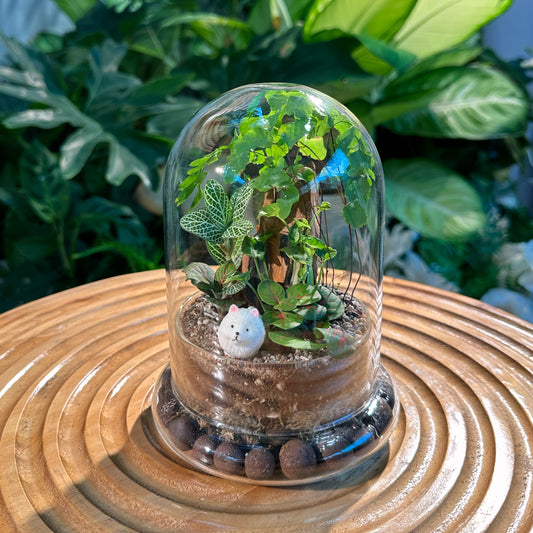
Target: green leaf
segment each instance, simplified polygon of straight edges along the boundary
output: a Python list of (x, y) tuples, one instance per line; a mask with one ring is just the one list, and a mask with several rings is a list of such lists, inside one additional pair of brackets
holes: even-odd
[(236, 190), (232, 195), (230, 201), (231, 207), (232, 217), (234, 221), (241, 220), (243, 219), (247, 208), (254, 190), (252, 183), (248, 182)]
[(70, 121), (71, 115), (63, 109), (29, 109), (11, 115), (3, 121), (4, 126), (8, 128), (14, 128), (37, 127), (46, 129), (55, 127)]
[(281, 300), (285, 298), (285, 291), (280, 283), (269, 280), (264, 280), (259, 283), (257, 290), (259, 296), (263, 302), (269, 305), (274, 305), (278, 304)]
[(107, 38), (101, 45), (91, 47), (89, 56), (90, 74), (87, 81), (87, 87), (89, 94), (88, 99), (85, 105), (87, 112), (93, 103), (98, 107), (104, 102), (109, 103), (118, 100), (131, 92), (135, 88), (141, 85), (140, 80), (134, 76), (124, 73), (118, 72), (119, 65), (127, 51), (127, 45), (117, 43)]
[(477, 0), (441, 0), (437, 3), (431, 0), (419, 0), (393, 39), (394, 44), (403, 50), (411, 52), (420, 59), (452, 47), (464, 41), (477, 30), (502, 13), (511, 5), (512, 0), (485, 0), (481, 2)]
[(315, 304), (299, 307), (296, 312), (305, 320), (310, 321), (314, 323), (321, 321), (327, 316), (327, 310), (325, 306), (315, 303)]
[(292, 181), (283, 170), (286, 163), (283, 158), (279, 158), (274, 165), (264, 165), (259, 172), (259, 176), (252, 181), (253, 186), (257, 191), (266, 192), (274, 188), (280, 189), (292, 185)]
[(435, 137), (478, 139), (500, 138), (510, 135), (524, 134), (527, 123), (528, 107), (528, 98), (518, 86), (504, 74), (493, 69), (477, 67), (452, 67), (424, 73), (406, 82), (395, 85), (386, 93), (386, 100), (374, 108), (373, 113), (375, 123), (387, 121), (387, 127), (398, 133)]
[(232, 239), (241, 238), (246, 236), (252, 231), (254, 227), (253, 223), (247, 220), (237, 220), (232, 223), (232, 225), (223, 233), (222, 238), (228, 238)]
[(258, 213), (258, 217), (264, 216), (269, 217), (271, 217), (282, 218), (280, 212), (280, 206), (276, 203), (272, 203), (274, 204), (268, 204), (263, 206)]
[(294, 329), (303, 323), (303, 317), (297, 314), (286, 311), (280, 310), (275, 310), (264, 313), (262, 317), (265, 324), (275, 326), (281, 329), (286, 330)]
[(365, 35), (386, 41), (392, 38), (407, 18), (416, 3), (416, 0), (359, 0), (355, 2), (351, 0), (315, 0), (308, 13), (304, 26), (303, 34), (305, 40), (327, 40), (335, 36), (340, 36), (344, 34), (354, 35), (359, 34)]
[(111, 139), (109, 157), (106, 172), (106, 178), (108, 182), (114, 185), (120, 185), (129, 175), (137, 175), (147, 186), (151, 186), (150, 173), (145, 163), (124, 146), (115, 139)]
[(298, 306), (308, 305), (317, 302), (321, 299), (321, 294), (316, 290), (315, 286), (302, 283), (297, 283), (299, 284), (291, 285), (287, 290), (287, 299), (295, 300)]
[(167, 17), (162, 27), (173, 26), (180, 24), (189, 24), (193, 30), (203, 39), (216, 49), (221, 50), (227, 47), (232, 43), (237, 50), (245, 50), (249, 45), (252, 35), (252, 30), (247, 24), (239, 20), (220, 16), (216, 14), (203, 12), (196, 13), (181, 13), (174, 16)]
[(327, 327), (328, 328), (317, 327), (313, 329), (315, 333), (323, 338), (327, 346), (329, 356), (336, 358), (343, 358), (348, 357), (354, 353), (355, 343), (355, 339), (339, 328)]
[(344, 206), (342, 210), (344, 219), (346, 223), (350, 225), (354, 228), (357, 228), (365, 226), (367, 222), (367, 214), (365, 209), (358, 200), (354, 200), (350, 201)]
[(216, 262), (216, 263), (220, 265), (227, 262), (228, 258), (219, 245), (212, 242), (206, 241), (206, 245), (209, 253), (213, 258)]
[(92, 152), (97, 143), (108, 140), (108, 138), (100, 126), (94, 123), (79, 129), (68, 137), (62, 144), (60, 150), (60, 167), (66, 179), (70, 179), (77, 175), (82, 169)]
[(231, 222), (232, 212), (229, 200), (221, 184), (214, 180), (209, 180), (206, 184), (203, 191), (207, 214), (209, 220), (217, 230), (224, 232)]
[(344, 304), (342, 300), (333, 290), (328, 287), (322, 285), (318, 285), (317, 289), (321, 297), (320, 304), (326, 308), (328, 320), (334, 320), (342, 317), (344, 313), (345, 309)]
[(278, 198), (275, 203), (279, 206), (279, 217), (285, 220), (288, 218), (291, 212), (293, 205), (299, 200), (300, 196), (299, 191), (297, 187), (291, 184), (290, 186), (285, 187), (278, 192)]
[(200, 283), (211, 286), (213, 285), (215, 278), (215, 273), (213, 269), (208, 265), (204, 263), (198, 262), (193, 262), (183, 268), (183, 271), (186, 276), (186, 279), (189, 280), (195, 284)]
[(316, 137), (318, 138), (307, 139), (298, 143), (299, 144), (300, 152), (304, 155), (308, 156), (316, 160), (321, 160), (325, 159), (327, 155), (327, 151), (322, 137)]
[(406, 160), (393, 160), (385, 162), (385, 173), (387, 177), (387, 204), (392, 214), (405, 224), (423, 235), (449, 241), (462, 241), (482, 229), (486, 221), (479, 195), (461, 176), (446, 168), (430, 161), (422, 159)]
[(303, 263), (305, 263), (312, 258), (311, 254), (302, 243), (298, 244), (290, 245), (283, 247), (281, 251), (287, 255), (292, 261)]
[(231, 263), (225, 263), (219, 267), (216, 271), (215, 276), (215, 280), (222, 286), (230, 280), (232, 276), (236, 273), (236, 267)]
[(90, 11), (90, 10), (99, 0), (77, 0), (73, 2), (72, 0), (54, 0), (60, 9), (67, 14), (68, 17), (74, 22), (75, 22), (81, 18)]
[(268, 337), (275, 343), (295, 349), (308, 350), (313, 350), (323, 348), (325, 344), (320, 344), (312, 341), (308, 339), (304, 339), (296, 336), (286, 331), (272, 331), (268, 333)]
[(356, 49), (351, 55), (359, 64), (366, 71), (374, 74), (385, 75), (389, 74), (393, 69), (399, 72), (403, 72), (416, 61), (416, 55), (410, 52), (395, 47), (378, 39), (362, 34), (356, 36), (363, 46)]
[(185, 126), (191, 119), (195, 113), (203, 107), (203, 102), (191, 97), (181, 96), (172, 103), (165, 103), (146, 107), (146, 111), (153, 115), (147, 122), (146, 128), (148, 133), (160, 135), (173, 139), (177, 137)]
[(222, 238), (223, 230), (221, 230), (210, 222), (208, 208), (201, 208), (194, 211), (191, 211), (181, 218), (180, 225), (184, 230), (194, 234), (207, 241), (215, 244), (220, 242)]

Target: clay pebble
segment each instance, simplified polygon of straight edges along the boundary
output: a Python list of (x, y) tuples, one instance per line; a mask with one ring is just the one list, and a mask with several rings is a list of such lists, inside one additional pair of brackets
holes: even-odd
[(251, 449), (245, 458), (245, 473), (250, 479), (261, 480), (268, 479), (273, 475), (275, 467), (275, 459), (273, 454), (267, 449), (259, 446)]
[(199, 434), (199, 428), (197, 423), (194, 419), (187, 415), (181, 415), (169, 422), (168, 427), (169, 433), (174, 443), (178, 449), (183, 451), (190, 450), (193, 446)]
[(392, 417), (392, 410), (390, 406), (386, 400), (380, 397), (378, 397), (375, 408), (369, 413), (364, 422), (373, 427), (379, 435), (382, 435), (391, 421)]
[(392, 384), (388, 382), (381, 382), (379, 386), (379, 393), (380, 397), (384, 399), (392, 409), (395, 403), (395, 393), (394, 388)]
[(210, 437), (205, 434), (199, 437), (194, 444), (192, 450), (192, 456), (199, 461), (209, 466), (213, 464), (215, 450), (217, 445), (215, 441)]
[(316, 453), (312, 445), (301, 439), (292, 439), (285, 443), (281, 448), (279, 456), (280, 466), (283, 473), (288, 479), (301, 479), (313, 475), (317, 467), (317, 458)]
[(244, 466), (244, 459), (245, 461), (244, 453), (238, 445), (226, 441), (221, 443), (216, 449), (214, 455), (214, 467), (221, 472), (232, 475), (241, 474)]
[(318, 441), (317, 446), (319, 454), (321, 460), (325, 462), (329, 467), (334, 465), (336, 469), (340, 460), (349, 460), (352, 442), (346, 431), (338, 430), (330, 433)]

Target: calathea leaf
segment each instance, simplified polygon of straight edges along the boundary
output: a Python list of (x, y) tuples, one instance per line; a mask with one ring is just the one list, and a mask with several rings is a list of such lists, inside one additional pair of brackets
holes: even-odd
[(424, 235), (448, 241), (462, 241), (483, 228), (486, 219), (478, 193), (464, 178), (447, 168), (428, 160), (421, 159), (399, 160), (390, 159), (384, 164), (387, 177), (387, 203), (391, 213), (406, 225)]
[(527, 125), (528, 103), (527, 95), (506, 75), (497, 70), (479, 66), (469, 67), (449, 67), (421, 73), (402, 82), (392, 84), (385, 92), (386, 98), (373, 109), (373, 118), (376, 123), (385, 123), (389, 129), (400, 134), (413, 134), (430, 137), (444, 138), (487, 139), (523, 134)]

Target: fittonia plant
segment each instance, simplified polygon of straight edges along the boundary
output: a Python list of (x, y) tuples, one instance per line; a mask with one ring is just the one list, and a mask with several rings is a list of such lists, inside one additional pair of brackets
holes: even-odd
[[(191, 162), (186, 178), (181, 182), (176, 201), (178, 205), (192, 197), (190, 210), (181, 220), (180, 227), (204, 240), (208, 251), (219, 267), (216, 272), (204, 263), (191, 263), (183, 269), (187, 278), (223, 311), (232, 303), (252, 299), (251, 304), (261, 309), (270, 340), (280, 345), (302, 349), (319, 349), (327, 345), (330, 353), (341, 355), (345, 352), (337, 348), (347, 340), (331, 322), (342, 317), (346, 308), (343, 300), (334, 289), (333, 275), (328, 276), (329, 266), (338, 251), (328, 245), (327, 214), (331, 204), (320, 200), (323, 191), (335, 191), (342, 200), (344, 221), (350, 226), (350, 245), (357, 248), (357, 229), (366, 225), (370, 197), (375, 178), (373, 171), (374, 157), (357, 127), (339, 112), (324, 111), (308, 96), (297, 90), (266, 90), (254, 99), (243, 116), (235, 116), (226, 142)], [(223, 169), (222, 184), (212, 177), (219, 169)], [(253, 211), (255, 220), (247, 219)]]

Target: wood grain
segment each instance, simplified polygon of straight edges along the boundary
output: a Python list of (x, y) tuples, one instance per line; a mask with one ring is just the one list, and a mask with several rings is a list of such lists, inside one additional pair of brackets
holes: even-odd
[(158, 271), (111, 278), (45, 298), (0, 315), (0, 532), (84, 531), (203, 532), (217, 531), (344, 532), (368, 531), (529, 532), (533, 529), (533, 326), (482, 303), (433, 288), (393, 279), (385, 280), (383, 347), (383, 362), (398, 386), (403, 411), (388, 448), (366, 479), (356, 485), (354, 475), (297, 489), (260, 487), (231, 482), (201, 474), (172, 462), (153, 444), (149, 408), (151, 388), (168, 361), (164, 272)]

